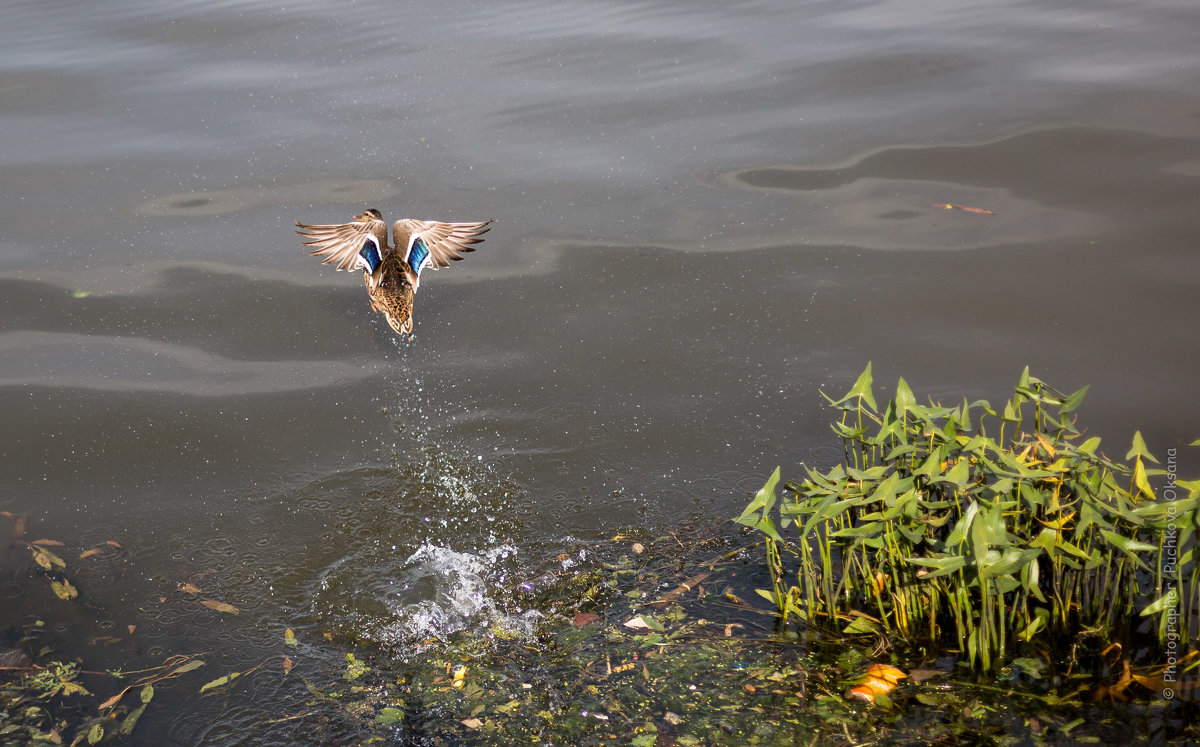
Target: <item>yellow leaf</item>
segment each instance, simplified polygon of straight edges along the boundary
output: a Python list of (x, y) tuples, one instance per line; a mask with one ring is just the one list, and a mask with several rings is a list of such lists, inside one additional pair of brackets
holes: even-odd
[(72, 681), (65, 681), (62, 685), (62, 695), (66, 696), (74, 694), (91, 695), (82, 684)]
[(235, 672), (211, 681), (202, 686), (199, 692), (203, 693), (211, 689), (228, 684), (241, 675), (241, 672)]
[(285, 644), (292, 646), (297, 646), (298, 642), (295, 636), (294, 630), (290, 628), (285, 630), (284, 639)]
[(54, 592), (57, 597), (64, 600), (70, 600), (76, 598), (78, 594), (77, 590), (65, 579), (60, 582), (52, 580), (51, 585)]
[(239, 614), (239, 609), (228, 603), (212, 600), (200, 600), (202, 605), (216, 611), (235, 615)]
[(36, 548), (31, 548), (34, 561), (41, 567), (46, 570), (51, 570), (52, 564), (48, 553)]
[(468, 728), (473, 729), (477, 729), (481, 727), (484, 722), (477, 718), (469, 718), (461, 721), (462, 724)]

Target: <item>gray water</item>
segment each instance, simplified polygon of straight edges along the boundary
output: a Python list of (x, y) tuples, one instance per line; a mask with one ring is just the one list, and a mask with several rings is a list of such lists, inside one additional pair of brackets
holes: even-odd
[[(280, 655), (284, 628), (300, 631), (299, 673), (336, 676), (337, 656), (321, 650), (322, 633), (401, 649), (419, 637), (499, 619), (520, 629), (522, 610), (497, 610), (493, 596), (578, 537), (736, 515), (773, 468), (829, 467), (840, 455), (820, 392), (842, 394), (869, 360), (887, 392), (902, 375), (921, 398), (1003, 400), (1024, 367), (1064, 392), (1092, 385), (1079, 422), (1120, 457), (1138, 428), (1161, 459), (1174, 447), (1185, 476), (1198, 462), (1182, 445), (1200, 436), (1195, 369), (1200, 356), (1200, 8), (1193, 0), (1016, 2), (679, 2), (155, 2), (9, 2), (0, 31), (0, 461), (0, 510), (29, 514), (27, 534), (64, 540), (81, 602), (53, 601), (20, 547), (6, 555), (4, 625), (47, 616), (90, 664), (209, 651), (211, 678)], [(302, 250), (292, 222), (341, 223), (370, 206), (389, 219), (498, 220), (479, 250), (453, 268), (426, 275), (417, 299), (415, 340), (401, 341), (370, 308), (360, 278), (326, 268)], [(192, 681), (146, 713), (136, 735), (146, 743), (293, 741), (305, 732), (254, 724), (299, 710), (304, 688), (281, 683), (278, 669), (231, 701), (193, 699)], [(176, 588), (187, 581), (242, 610), (236, 617), (206, 611)], [(72, 553), (111, 539), (125, 554), (89, 565)], [(115, 649), (84, 644), (102, 631), (125, 638)], [(947, 203), (990, 209), (992, 215), (933, 207)]]

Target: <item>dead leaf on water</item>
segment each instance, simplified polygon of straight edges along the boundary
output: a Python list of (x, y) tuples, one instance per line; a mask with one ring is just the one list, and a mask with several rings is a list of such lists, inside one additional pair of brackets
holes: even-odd
[(84, 559), (88, 557), (99, 554), (102, 550), (98, 547), (86, 550), (79, 555), (79, 559)]
[(203, 593), (201, 589), (193, 584), (189, 583), (184, 583), (180, 585), (179, 590), (186, 593), (195, 594)]
[(679, 597), (695, 588), (704, 580), (711, 575), (708, 573), (702, 573), (692, 577), (661, 598), (651, 603), (654, 604), (662, 604), (676, 601)]
[(651, 617), (643, 615), (639, 615), (625, 622), (624, 625), (634, 629), (646, 629), (660, 632), (664, 630), (663, 626)]
[(117, 542), (112, 540), (108, 540), (105, 544), (118, 549), (120, 549), (123, 547)]
[(290, 672), (293, 667), (293, 662), (289, 657), (285, 655), (282, 662), (283, 666), (284, 673), (286, 674), (290, 673)]
[(102, 711), (115, 706), (132, 687), (132, 685), (123, 689), (97, 706), (98, 710)]
[(70, 600), (78, 597), (78, 590), (68, 581), (64, 579), (60, 581), (51, 580), (51, 585), (54, 592), (57, 597), (64, 600)]
[(137, 625), (131, 624), (127, 626), (128, 634), (132, 635), (136, 629)]
[(576, 627), (584, 627), (591, 624), (599, 619), (599, 615), (592, 613), (575, 612), (573, 622)]
[(284, 637), (284, 641), (286, 645), (297, 646), (298, 642), (293, 629), (289, 628), (285, 630)]
[(202, 686), (199, 692), (203, 693), (209, 690), (228, 684), (241, 675), (241, 672), (235, 672), (211, 681)]
[(205, 665), (205, 661), (198, 659), (192, 659), (174, 669), (171, 673), (172, 675), (176, 675), (194, 670)]
[(46, 539), (40, 539), (29, 542), (31, 544), (35, 545), (50, 546), (65, 546), (65, 543), (56, 540)]
[(955, 209), (970, 213), (992, 215), (993, 211), (982, 208), (949, 203), (932, 203), (931, 207), (941, 208), (946, 210)]
[(462, 724), (468, 728), (472, 729), (476, 729), (482, 727), (484, 722), (477, 718), (469, 718), (461, 721)]
[(201, 600), (200, 603), (208, 608), (219, 612), (237, 615), (239, 614), (239, 609), (233, 605), (223, 602), (212, 600)]
[(47, 570), (56, 567), (60, 569), (65, 569), (67, 564), (58, 556), (44, 548), (31, 546), (30, 549), (34, 556), (34, 559), (37, 564)]

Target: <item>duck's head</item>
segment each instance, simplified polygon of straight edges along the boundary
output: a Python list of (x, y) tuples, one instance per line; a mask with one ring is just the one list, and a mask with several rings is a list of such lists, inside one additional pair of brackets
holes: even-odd
[(379, 210), (373, 208), (365, 210), (360, 216), (355, 216), (355, 220), (361, 222), (366, 222), (376, 220), (382, 220), (382, 215)]

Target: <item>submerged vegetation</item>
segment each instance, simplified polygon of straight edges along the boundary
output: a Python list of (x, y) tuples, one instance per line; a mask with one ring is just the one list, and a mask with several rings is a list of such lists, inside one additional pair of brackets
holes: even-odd
[[(981, 401), (956, 406), (920, 405), (903, 379), (883, 409), (876, 406), (869, 365), (849, 394), (830, 403), (841, 415), (833, 427), (844, 443), (845, 463), (784, 483), (777, 470), (738, 519), (715, 527), (679, 526), (657, 538), (637, 530), (583, 542), (527, 571), (526, 580), (486, 590), (497, 611), (488, 624), (417, 640), (379, 641), (310, 617), (250, 622), (280, 629), (274, 648), (248, 664), (155, 648), (148, 666), (136, 641), (137, 624), (82, 643), (60, 610), (89, 611), (89, 586), (76, 584), (98, 562), (126, 563), (130, 554), (114, 540), (82, 551), (75, 562), (62, 541), (25, 539), (25, 517), (0, 511), (14, 523), (9, 555), (31, 603), (0, 641), (0, 744), (88, 744), (155, 739), (186, 703), (210, 717), (206, 739), (297, 743), (676, 745), (858, 743), (1158, 742), (1197, 738), (1199, 689), (1187, 684), (1200, 666), (1195, 533), (1200, 481), (1177, 480), (1172, 455), (1160, 465), (1138, 434), (1121, 461), (1102, 455), (1098, 438), (1081, 435), (1073, 419), (1085, 390), (1065, 395), (1024, 373), (1012, 398), (997, 409)], [(156, 602), (176, 611), (233, 621), (250, 616), (189, 582), (172, 580)], [(120, 643), (123, 670), (92, 671), (85, 659), (102, 646)], [(224, 722), (225, 710), (261, 698), (266, 706)], [(533, 623), (518, 630), (506, 625), (515, 612)]]
[[(771, 600), (784, 623), (796, 619), (849, 633), (866, 633), (919, 645), (939, 645), (948, 634), (975, 670), (994, 672), (1007, 664), (1020, 642), (1034, 643), (1044, 651), (1070, 651), (1085, 638), (1103, 647), (1118, 641), (1132, 619), (1150, 618), (1161, 649), (1178, 652), (1197, 635), (1200, 586), (1194, 548), (1200, 481), (1178, 481), (1173, 469), (1161, 469), (1138, 433), (1122, 462), (1102, 455), (1098, 436), (1084, 439), (1073, 418), (1087, 388), (1064, 395), (1024, 371), (1011, 398), (999, 409), (982, 400), (953, 407), (919, 403), (903, 378), (882, 410), (875, 404), (870, 364), (850, 391), (830, 405), (842, 414), (832, 429), (843, 441), (845, 462), (824, 473), (810, 468), (803, 480), (785, 482), (780, 498), (778, 469), (737, 520), (763, 533), (772, 587), (759, 593)], [(786, 568), (785, 556), (796, 559), (794, 577)], [(1156, 477), (1165, 481), (1160, 495), (1151, 484)]]

